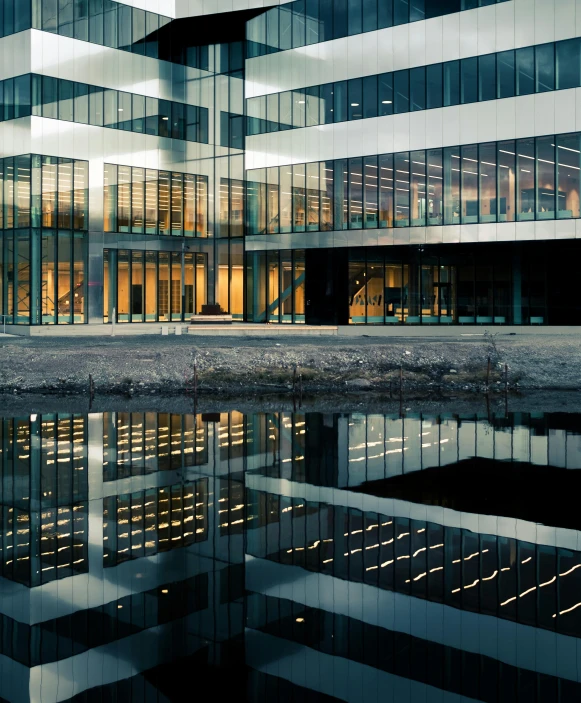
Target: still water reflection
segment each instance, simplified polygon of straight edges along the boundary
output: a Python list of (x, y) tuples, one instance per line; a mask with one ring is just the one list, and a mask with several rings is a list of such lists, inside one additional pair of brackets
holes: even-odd
[(581, 484), (581, 416), (562, 414), (510, 414), (503, 417), (230, 412), (221, 414), (108, 413), (35, 415), (0, 419), (0, 699), (4, 701), (181, 701), (204, 695), (250, 701), (482, 701), (565, 702), (581, 700), (581, 523), (578, 506)]

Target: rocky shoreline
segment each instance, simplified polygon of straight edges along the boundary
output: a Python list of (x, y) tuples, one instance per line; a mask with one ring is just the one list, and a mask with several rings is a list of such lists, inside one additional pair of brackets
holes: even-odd
[(200, 338), (126, 337), (93, 339), (79, 338), (4, 338), (0, 344), (0, 394), (81, 395), (115, 395), (124, 397), (194, 395), (198, 398), (251, 398), (331, 395), (347, 396), (378, 395), (386, 399), (442, 397), (480, 394), (488, 389), (491, 395), (538, 390), (576, 391), (581, 389), (581, 347), (577, 336), (554, 337), (495, 335), (487, 334), (478, 338), (389, 339), (361, 337), (355, 338)]

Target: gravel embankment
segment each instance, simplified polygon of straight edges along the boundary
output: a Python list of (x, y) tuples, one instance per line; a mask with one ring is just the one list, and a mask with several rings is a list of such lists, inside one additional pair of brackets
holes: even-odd
[(245, 397), (292, 393), (295, 367), (301, 377), (304, 394), (339, 394), (369, 392), (399, 395), (401, 367), (405, 394), (407, 398), (479, 392), (485, 388), (489, 356), (491, 360), (490, 384), (493, 391), (504, 391), (504, 368), (507, 363), (510, 390), (581, 390), (581, 336), (513, 336), (499, 335), (469, 338), (397, 339), (324, 337), (306, 338), (167, 337), (65, 338), (50, 339), (6, 337), (0, 341), (0, 393), (88, 394), (90, 374), (97, 394), (143, 395), (148, 394), (180, 394), (193, 391), (194, 361), (197, 369), (199, 397)]

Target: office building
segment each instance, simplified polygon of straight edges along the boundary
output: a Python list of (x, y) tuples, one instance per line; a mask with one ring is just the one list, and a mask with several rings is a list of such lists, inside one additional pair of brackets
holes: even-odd
[(183, 0), (5, 0), (0, 23), (2, 66), (0, 78), (0, 179), (1, 183), (0, 314), (15, 332), (46, 326), (187, 322), (207, 304), (218, 304), (237, 321), (345, 325), (572, 325), (581, 323), (575, 280), (581, 228), (580, 172), (581, 166), (581, 11), (573, 0), (550, 2), (535, 0)]

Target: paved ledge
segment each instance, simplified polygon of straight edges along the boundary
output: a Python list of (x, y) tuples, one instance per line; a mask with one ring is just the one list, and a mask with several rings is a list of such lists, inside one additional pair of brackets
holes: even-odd
[(299, 337), (312, 337), (329, 336), (353, 338), (362, 337), (410, 339), (447, 338), (482, 338), (488, 335), (497, 336), (581, 336), (581, 326), (549, 326), (533, 325), (511, 326), (459, 325), (445, 325), (375, 326), (371, 325), (319, 326), (299, 324), (280, 324), (276, 323), (262, 324), (235, 322), (231, 324), (191, 323), (173, 322), (157, 323), (121, 323), (111, 324), (25, 326), (21, 325), (6, 325), (6, 336), (12, 335), (24, 337), (97, 337), (155, 335), (175, 335), (247, 337), (269, 337), (276, 336)]

